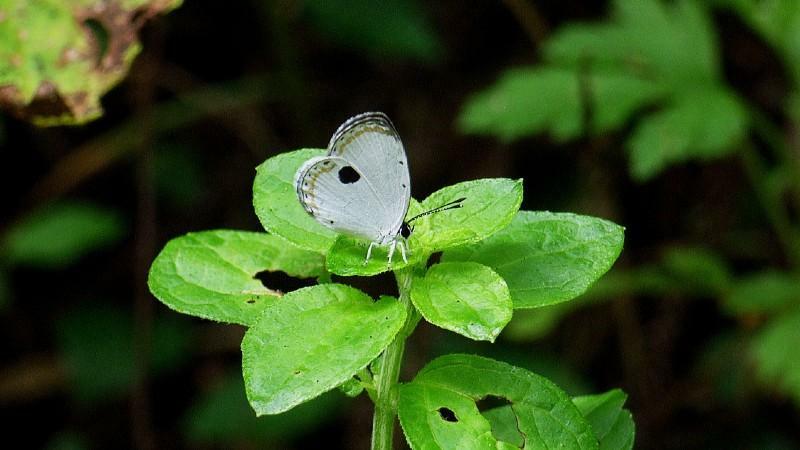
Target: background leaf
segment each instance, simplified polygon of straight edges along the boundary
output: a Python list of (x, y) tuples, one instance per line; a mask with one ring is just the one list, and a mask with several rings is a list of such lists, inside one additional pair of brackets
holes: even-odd
[(796, 310), (792, 313), (780, 316), (769, 322), (751, 342), (751, 351), (756, 363), (756, 375), (763, 385), (787, 394), (797, 402), (800, 402), (800, 360), (793, 350), (800, 346), (800, 310)]
[(127, 231), (124, 222), (116, 211), (88, 203), (66, 201), (45, 206), (33, 212), (11, 227), (3, 237), (2, 254), (8, 264), (30, 266), (49, 269), (61, 268), (71, 264), (88, 253), (107, 246), (121, 239)]
[(410, 296), (414, 305), (428, 322), (475, 340), (487, 340), (493, 342), (512, 317), (513, 307), (508, 288), (504, 280), (488, 267), (472, 262), (439, 263), (429, 268), (423, 277), (414, 277)]
[(509, 226), (484, 241), (443, 252), (442, 261), (474, 261), (490, 267), (502, 277), (508, 285), (515, 308), (529, 308), (549, 305), (573, 299), (582, 293), (611, 267), (621, 251), (624, 238), (624, 228), (605, 220), (566, 213), (520, 211)]
[[(132, 385), (136, 374), (133, 341), (133, 316), (127, 311), (106, 306), (87, 306), (70, 312), (58, 321), (57, 334), (65, 369), (76, 399), (82, 403), (103, 401), (124, 395)], [(152, 330), (150, 371), (155, 374), (173, 370), (188, 359), (191, 334), (188, 321), (174, 317), (156, 319)]]
[(304, 149), (277, 155), (270, 158), (257, 167), (253, 188), (253, 203), (257, 216), (266, 230), (279, 236), (300, 247), (325, 254), (334, 242), (336, 234), (318, 223), (304, 210), (297, 197), (294, 179), (296, 172), (303, 163), (312, 157), (325, 154), (325, 150), (317, 149)]
[(243, 370), (248, 398), (257, 415), (278, 414), (334, 388), (348, 380), (359, 370), (364, 368), (389, 344), (405, 322), (407, 312), (395, 298), (383, 297), (376, 302), (357, 289), (337, 284), (325, 284), (293, 291), (265, 310), (260, 319), (248, 330), (242, 343)]
[(148, 282), (149, 289), (158, 299), (171, 308), (182, 313), (218, 321), (248, 325), (255, 323), (263, 309), (276, 300), (281, 293), (264, 286), (255, 276), (262, 271), (281, 271), (293, 276), (306, 278), (319, 276), (323, 270), (323, 257), (317, 253), (301, 249), (277, 237), (270, 234), (227, 230), (214, 230), (188, 234), (171, 240), (156, 258), (151, 266)]
[(377, 59), (396, 57), (430, 62), (439, 59), (442, 53), (442, 47), (433, 28), (427, 19), (421, 4), (414, 0), (384, 0), (378, 3), (368, 0), (342, 0), (335, 3), (323, 0), (305, 1), (303, 6), (311, 21), (320, 29), (345, 48), (357, 48)]
[(284, 414), (265, 417), (256, 417), (246, 398), (242, 373), (230, 373), (220, 380), (199, 398), (184, 417), (184, 428), (189, 440), (196, 444), (229, 446), (233, 443), (257, 443), (284, 442), (312, 432), (323, 424), (334, 419), (343, 402), (340, 396), (335, 393), (325, 394)]
[(530, 372), (507, 364), (478, 356), (454, 354), (440, 357), (431, 362), (410, 382), (401, 386), (398, 404), (398, 416), (411, 448), (427, 448), (434, 445), (445, 448), (493, 448), (496, 437), (492, 436), (489, 422), (481, 415), (475, 402), (489, 395), (508, 400), (517, 418), (518, 428), (526, 438), (526, 446), (533, 448), (597, 448), (597, 442), (589, 425), (564, 392), (548, 380)]
[(800, 278), (792, 274), (776, 271), (766, 271), (736, 280), (723, 304), (728, 313), (739, 315), (758, 313), (767, 314), (773, 314), (783, 312), (800, 305)]

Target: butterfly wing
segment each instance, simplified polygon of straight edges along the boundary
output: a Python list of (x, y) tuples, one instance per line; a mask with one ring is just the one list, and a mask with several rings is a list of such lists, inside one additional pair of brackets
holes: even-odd
[(373, 242), (386, 243), (397, 234), (407, 211), (410, 197), (410, 180), (405, 152), (399, 137), (389, 119), (381, 113), (366, 113), (354, 117), (345, 122), (334, 135), (329, 146), (328, 156), (313, 158), (305, 163), (297, 172), (296, 183), (298, 198), (306, 210), (321, 224), (338, 232), (364, 238)]

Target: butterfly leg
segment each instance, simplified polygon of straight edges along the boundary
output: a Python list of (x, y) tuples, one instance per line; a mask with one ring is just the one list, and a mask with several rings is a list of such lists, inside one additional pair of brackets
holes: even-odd
[(365, 266), (368, 262), (371, 256), (371, 253), (373, 248), (376, 244), (375, 242), (371, 242), (368, 248), (368, 249), (365, 261), (364, 260), (364, 264)]
[(387, 267), (391, 267), (392, 258), (395, 251), (397, 245), (397, 241), (395, 239), (390, 245), (388, 253), (388, 258)]
[(406, 243), (402, 241), (398, 241), (398, 246), (400, 249), (403, 261), (404, 261), (407, 265), (408, 261), (406, 253)]

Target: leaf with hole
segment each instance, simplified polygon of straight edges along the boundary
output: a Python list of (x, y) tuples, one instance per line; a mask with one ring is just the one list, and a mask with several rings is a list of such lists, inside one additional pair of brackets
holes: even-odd
[(411, 291), (411, 299), (417, 309), (428, 322), (475, 340), (485, 340), (493, 342), (511, 318), (513, 309), (508, 287), (503, 279), (489, 267), (473, 262), (438, 263), (430, 268), (424, 276), (414, 278)]
[(476, 402), (489, 396), (508, 401), (516, 417), (518, 431), (525, 437), (525, 446), (529, 448), (557, 448), (598, 449), (598, 443), (589, 424), (565, 393), (553, 383), (529, 371), (500, 362), (478, 356), (454, 354), (441, 357), (429, 363), (411, 382), (401, 385), (398, 402), (398, 415), (408, 442), (413, 449), (430, 448), (495, 448), (498, 444), (507, 448), (513, 443), (500, 441), (493, 433), (490, 423), (481, 413)]
[(529, 308), (549, 305), (573, 299), (582, 293), (611, 267), (621, 251), (624, 238), (624, 229), (618, 225), (602, 219), (566, 213), (520, 211), (508, 227), (481, 242), (445, 251), (442, 257), (442, 262), (469, 261), (477, 262), (490, 267), (504, 279), (508, 285), (515, 308)]
[(324, 270), (322, 256), (318, 253), (301, 249), (276, 236), (261, 233), (227, 230), (214, 230), (188, 234), (171, 240), (154, 260), (149, 273), (148, 284), (150, 290), (158, 299), (171, 308), (182, 313), (222, 322), (235, 323), (250, 326), (257, 320), (262, 310), (275, 301), (282, 293), (263, 285), (255, 276), (264, 271), (280, 271), (294, 277), (308, 278), (320, 276)]
[(256, 214), (264, 228), (269, 232), (277, 235), (303, 248), (325, 254), (333, 244), (337, 234), (322, 226), (307, 213), (301, 205), (297, 196), (294, 178), (299, 167), (311, 157), (325, 155), (325, 149), (303, 149), (277, 155), (268, 159), (257, 167), (253, 188), (253, 202)]
[(259, 319), (247, 332), (242, 343), (242, 365), (248, 399), (257, 415), (277, 414), (318, 396), (346, 382), (378, 356), (400, 330), (406, 319), (406, 311), (398, 301), (391, 297), (382, 297), (376, 302), (359, 290), (341, 284), (324, 284), (291, 292), (265, 310)]

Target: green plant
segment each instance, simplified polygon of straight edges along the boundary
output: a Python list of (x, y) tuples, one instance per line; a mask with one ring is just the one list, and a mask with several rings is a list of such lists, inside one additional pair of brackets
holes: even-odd
[[(246, 395), (257, 415), (280, 414), (337, 387), (351, 397), (366, 392), (375, 404), (372, 448), (390, 449), (396, 414), (412, 448), (448, 447), (457, 448), (505, 447), (632, 448), (634, 431), (632, 417), (622, 407), (626, 396), (618, 390), (595, 396), (572, 398), (547, 379), (507, 364), (472, 355), (448, 355), (432, 361), (410, 382), (398, 383), (406, 340), (421, 319), (474, 340), (494, 341), (517, 308), (534, 308), (571, 300), (583, 292), (613, 265), (623, 245), (623, 228), (605, 220), (565, 213), (518, 211), (522, 200), (522, 180), (488, 179), (466, 182), (443, 188), (421, 202), (412, 200), (409, 215), (466, 196), (461, 209), (421, 218), (409, 240), (409, 262), (393, 261), (399, 297), (382, 296), (376, 301), (355, 288), (332, 281), (332, 275), (369, 276), (387, 271), (385, 249), (377, 249), (368, 264), (364, 264), (365, 243), (328, 231), (307, 215), (296, 198), (293, 177), (300, 165), (310, 157), (323, 154), (325, 150), (305, 149), (273, 156), (258, 167), (254, 187), (254, 208), (267, 233), (222, 230), (191, 233), (171, 240), (152, 263), (148, 287), (157, 298), (177, 312), (249, 327), (241, 344)], [(300, 278), (315, 278), (318, 284), (286, 293), (263, 285), (257, 277), (266, 270)], [(440, 252), (441, 262), (428, 266), (430, 255)], [(497, 399), (490, 409), (483, 408), (486, 399)]]
[[(787, 349), (800, 345), (800, 333), (795, 332), (800, 308), (800, 227), (796, 214), (800, 201), (800, 165), (795, 134), (800, 117), (800, 45), (800, 1), (719, 0), (711, 1), (613, 0), (611, 18), (595, 24), (566, 24), (541, 45), (542, 61), (536, 65), (507, 70), (495, 84), (476, 94), (465, 104), (459, 117), (459, 128), (466, 133), (489, 134), (507, 141), (545, 132), (562, 141), (585, 135), (598, 136), (631, 128), (625, 144), (629, 154), (629, 170), (635, 181), (649, 181), (672, 165), (690, 160), (705, 161), (733, 154), (739, 158), (762, 210), (761, 215), (771, 226), (783, 254), (776, 257), (781, 268), (764, 268), (749, 274), (733, 274), (725, 257), (707, 249), (672, 248), (666, 251), (663, 261), (612, 274), (589, 296), (611, 298), (623, 294), (667, 295), (671, 293), (719, 299), (722, 311), (746, 324), (746, 332), (736, 336), (747, 357), (728, 361), (730, 367), (721, 373), (743, 373), (752, 365), (756, 380), (769, 389), (778, 389), (800, 403), (800, 365)], [(774, 50), (790, 80), (779, 105), (782, 115), (776, 120), (726, 82), (711, 6), (734, 12)], [(547, 308), (546, 313), (513, 325), (515, 337), (539, 337), (573, 306)], [(763, 247), (754, 239), (738, 240), (733, 247)], [(764, 259), (750, 258), (760, 265)]]

